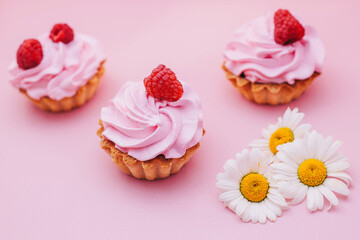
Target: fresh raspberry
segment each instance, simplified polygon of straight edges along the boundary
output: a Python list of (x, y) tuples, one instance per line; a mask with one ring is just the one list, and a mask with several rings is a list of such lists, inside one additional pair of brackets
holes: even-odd
[(41, 60), (42, 62), (43, 54), (42, 47), (39, 41), (35, 39), (26, 39), (20, 46), (17, 51), (17, 61), (19, 68), (24, 69), (28, 69), (33, 68), (40, 64)]
[(71, 27), (70, 27), (66, 24), (55, 24), (52, 29), (50, 34), (49, 37), (51, 39), (55, 42), (59, 42), (60, 41), (66, 44), (70, 42), (74, 39), (74, 33)]
[(156, 98), (160, 100), (166, 100), (171, 102), (176, 101), (180, 99), (183, 93), (183, 88), (181, 83), (177, 79), (175, 73), (164, 65), (160, 64), (159, 66), (154, 69), (150, 75), (144, 79), (144, 83), (147, 93)]
[(275, 42), (279, 44), (284, 45), (290, 44), (302, 39), (305, 33), (305, 29), (304, 28), (301, 24), (288, 10), (280, 9), (275, 12), (274, 17), (275, 30), (274, 33)]

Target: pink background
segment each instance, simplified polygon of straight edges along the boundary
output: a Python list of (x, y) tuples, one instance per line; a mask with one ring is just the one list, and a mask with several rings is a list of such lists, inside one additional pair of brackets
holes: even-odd
[[(1, 0), (0, 5), (0, 67), (0, 240), (22, 239), (200, 239), (260, 239), (264, 238), (293, 239), (357, 239), (360, 234), (358, 216), (360, 212), (358, 183), (359, 155), (359, 115), (360, 87), (359, 73), (360, 53), (359, 37), (360, 1), (267, 1), (165, 1), (76, 1), (70, 0), (48, 1), (27, 1)], [(304, 120), (324, 135), (331, 135), (344, 142), (341, 150), (349, 159), (351, 166), (349, 173), (353, 178), (350, 197), (340, 199), (340, 205), (328, 212), (322, 211), (311, 214), (307, 209), (305, 202), (284, 212), (276, 222), (263, 225), (242, 222), (218, 200), (219, 191), (215, 186), (215, 175), (222, 170), (224, 162), (246, 147), (250, 140), (260, 137), (261, 130), (282, 115), (287, 106), (298, 107), (307, 115)], [(126, 81), (140, 81), (160, 62), (172, 68), (179, 78), (190, 83), (202, 99), (207, 133), (201, 141), (201, 147), (186, 167), (178, 174), (164, 180), (151, 182), (137, 180), (122, 173), (99, 146), (99, 139), (96, 135), (100, 110)], [(250, 19), (278, 8), (287, 8), (301, 16), (315, 26), (323, 40), (327, 55), (322, 74), (301, 98), (285, 106), (261, 106), (246, 101), (227, 81), (221, 68), (223, 48), (235, 29)], [(88, 33), (101, 41), (108, 56), (103, 82), (94, 98), (82, 108), (63, 114), (50, 114), (37, 109), (8, 83), (7, 65), (14, 59), (18, 46), (23, 40), (49, 31), (56, 22), (67, 22), (78, 32)]]

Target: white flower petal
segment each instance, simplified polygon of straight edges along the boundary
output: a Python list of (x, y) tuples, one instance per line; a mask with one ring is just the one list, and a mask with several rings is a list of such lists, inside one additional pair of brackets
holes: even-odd
[(313, 187), (309, 187), (307, 194), (307, 206), (310, 211), (315, 211), (316, 209), (316, 191)]
[(261, 158), (258, 164), (258, 173), (263, 174), (261, 175), (265, 176), (265, 173), (270, 174), (271, 174), (270, 171), (270, 167), (269, 169), (270, 163), (269, 158), (265, 157), (265, 155), (261, 152), (260, 151)]
[(226, 191), (230, 190), (234, 190), (239, 189), (239, 181), (235, 179), (227, 174), (223, 173), (219, 173), (216, 178), (217, 178), (216, 187), (217, 187)]
[(253, 172), (259, 172), (261, 164), (261, 160), (262, 160), (264, 156), (261, 152), (260, 150), (256, 149), (252, 149), (250, 153), (250, 165), (249, 163), (250, 171)]
[(305, 143), (306, 145), (305, 144), (307, 151), (307, 158), (319, 159), (318, 158), (318, 154), (319, 144), (321, 136), (322, 135), (317, 134), (317, 132), (315, 131), (313, 131), (308, 135), (307, 140)]
[(336, 196), (330, 189), (323, 185), (319, 185), (318, 188), (319, 190), (323, 195), (329, 202), (330, 204), (327, 210), (329, 210), (330, 209), (332, 205), (337, 206), (339, 202), (338, 198)]
[(279, 190), (279, 192), (285, 197), (283, 198), (292, 199), (297, 195), (298, 191), (299, 193), (299, 188), (300, 188), (302, 184), (295, 180), (291, 181), (281, 181), (277, 183)]
[(261, 134), (264, 139), (270, 139), (270, 138), (272, 134), (272, 132), (270, 132), (268, 128), (269, 128), (269, 127), (265, 129), (263, 129)]
[(321, 160), (325, 163), (328, 164), (333, 163), (339, 161), (347, 161), (347, 159), (342, 153), (338, 152), (337, 152), (335, 153), (334, 153), (331, 157), (323, 159)]
[(266, 201), (261, 202), (263, 203), (262, 205), (263, 211), (267, 218), (272, 221), (275, 221), (277, 217), (275, 213), (271, 211), (271, 210), (267, 205), (265, 202)]
[(236, 155), (237, 161), (237, 168), (238, 166), (240, 173), (241, 171), (244, 175), (248, 175), (246, 174), (250, 173), (250, 154), (248, 150), (246, 149), (244, 149), (241, 153), (237, 153)]
[(268, 198), (264, 200), (265, 205), (269, 208), (267, 209), (271, 209), (269, 210), (272, 211), (276, 216), (280, 216), (281, 214), (281, 208), (274, 203), (269, 199)]
[(228, 159), (224, 165), (224, 168), (225, 172), (232, 176), (232, 177), (236, 179), (241, 180), (243, 176), (242, 172), (237, 168), (237, 165), (236, 160), (232, 159)]
[(245, 199), (243, 199), (243, 200), (239, 202), (239, 203), (236, 207), (235, 211), (236, 215), (238, 215), (240, 217), (242, 216), (246, 209), (250, 206), (250, 202)]
[(314, 187), (315, 193), (315, 203), (316, 209), (322, 210), (321, 209), (323, 208), (324, 202), (324, 198), (320, 191), (319, 191), (318, 187)]
[(277, 147), (278, 151), (277, 156), (281, 162), (288, 164), (294, 168), (298, 169), (298, 165), (306, 159), (305, 154), (306, 156), (306, 151), (303, 140), (296, 140), (293, 142), (289, 143), (280, 145)]
[(330, 178), (326, 178), (323, 184), (331, 190), (335, 192), (343, 195), (348, 196), (350, 192), (349, 191), (348, 186), (347, 188), (346, 184), (341, 181), (337, 179)]
[(251, 203), (250, 210), (250, 215), (252, 223), (255, 223), (259, 221), (259, 215), (260, 217), (259, 210), (260, 212), (259, 205), (258, 203), (257, 203)]
[(305, 185), (301, 184), (299, 184), (298, 187), (298, 191), (295, 195), (290, 203), (292, 205), (296, 205), (303, 201), (308, 192), (309, 187)]
[(293, 156), (292, 156), (294, 160), (298, 165), (302, 163), (306, 158), (307, 160), (307, 148), (306, 150), (304, 139), (295, 139), (291, 144), (292, 152)]
[(240, 197), (241, 195), (240, 191), (238, 190), (234, 190), (230, 191), (227, 191), (221, 194), (219, 197), (220, 200), (225, 202), (229, 202), (234, 200)]
[(279, 148), (281, 146), (278, 146), (279, 152), (278, 152), (276, 156), (277, 156), (277, 160), (278, 158), (280, 162), (284, 163), (293, 168), (297, 169), (298, 165), (288, 154), (282, 151), (283, 148)]
[(226, 181), (239, 183), (237, 182), (240, 181), (236, 178), (235, 178), (227, 173), (218, 173), (216, 177), (216, 180), (219, 181)]
[(290, 176), (282, 174), (277, 174), (273, 176), (274, 179), (280, 181), (288, 181), (297, 180), (298, 178), (298, 176), (297, 175), (293, 176)]
[[(291, 120), (292, 114), (292, 112), (290, 108), (288, 107), (285, 112), (282, 118), (279, 118), (279, 121), (282, 121), (283, 125), (284, 126), (288, 126), (289, 124), (289, 120)], [(297, 113), (298, 109), (296, 108), (293, 110), (295, 114)], [(296, 115), (295, 116), (296, 118)]]
[(292, 176), (296, 175), (297, 177), (297, 169), (287, 164), (283, 163), (273, 163), (271, 166), (272, 172), (275, 174), (280, 173), (285, 175)]
[(333, 172), (335, 173), (329, 173), (328, 174), (327, 173), (328, 177), (332, 177), (341, 179), (343, 181), (347, 184), (348, 187), (350, 183), (350, 182), (352, 179), (347, 173), (343, 172)]
[(245, 210), (242, 216), (242, 220), (245, 222), (249, 222), (251, 218), (250, 207), (251, 209), (251, 203)]
[(269, 199), (277, 205), (281, 207), (286, 207), (287, 205), (287, 204), (284, 198), (276, 189), (270, 188), (267, 196)]
[[(331, 145), (326, 153), (326, 154), (324, 158), (324, 162), (325, 161), (333, 156), (338, 150), (341, 146), (343, 144), (339, 141), (334, 141)], [(331, 136), (330, 138), (329, 136), (328, 138), (332, 140)]]
[(249, 171), (247, 167), (247, 164), (244, 164), (244, 162), (240, 160), (236, 160), (236, 167), (239, 172), (240, 172), (241, 176), (242, 177), (238, 179), (239, 183), (241, 180), (241, 179), (249, 173)]
[(302, 124), (299, 126), (294, 130), (293, 131), (294, 135), (294, 139), (300, 139), (304, 138), (305, 135), (310, 131), (311, 127), (311, 125), (309, 124)]
[(239, 205), (244, 199), (240, 197), (238, 198), (237, 198), (229, 202), (224, 202), (225, 206), (226, 206), (231, 210), (234, 212), (235, 212), (237, 205)]
[(254, 148), (258, 148), (262, 150), (266, 150), (269, 149), (269, 140), (265, 139), (257, 139), (255, 140), (254, 140), (249, 143), (249, 147)]
[(295, 108), (291, 113), (291, 114), (288, 120), (287, 121), (286, 123), (284, 120), (284, 125), (290, 128), (290, 129), (294, 129), (299, 125), (302, 120), (304, 116), (304, 114), (302, 113), (297, 113), (297, 111), (295, 111)]
[(318, 152), (318, 159), (322, 161), (324, 161), (324, 159), (325, 159), (329, 149), (331, 146), (333, 141), (332, 137), (327, 137), (321, 145), (322, 145), (318, 150), (319, 154)]
[(226, 173), (218, 173), (216, 176), (216, 180), (219, 181), (227, 181), (231, 179), (232, 182), (233, 179), (229, 177)]
[(262, 131), (262, 136), (266, 139), (270, 139), (271, 135), (279, 128), (281, 127), (279, 123), (274, 125), (272, 124), (267, 127), (267, 128)]
[(325, 164), (327, 171), (327, 172), (332, 173), (337, 172), (341, 172), (349, 168), (350, 166), (350, 164), (346, 161), (337, 161), (332, 163), (328, 164), (330, 163), (325, 163)]
[(266, 222), (267, 216), (265, 211), (264, 202), (262, 202), (258, 204), (259, 208), (259, 223), (265, 224), (264, 223)]
[(234, 182), (226, 181), (219, 181), (216, 183), (216, 187), (217, 187), (225, 191), (230, 191), (234, 190), (239, 189), (239, 185), (235, 185)]
[[(273, 163), (274, 162), (280, 162), (276, 156), (277, 155), (274, 155), (270, 157), (269, 164)], [(266, 155), (265, 155), (266, 157), (268, 156)]]

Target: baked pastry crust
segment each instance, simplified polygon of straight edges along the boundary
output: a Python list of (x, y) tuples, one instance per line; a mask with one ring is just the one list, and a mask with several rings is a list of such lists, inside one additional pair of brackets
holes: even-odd
[(101, 120), (98, 121), (101, 127), (97, 130), (97, 134), (101, 139), (100, 146), (110, 155), (114, 163), (125, 173), (139, 179), (153, 180), (158, 179), (162, 179), (167, 177), (180, 171), (181, 168), (189, 161), (191, 157), (199, 147), (201, 143), (198, 143), (192, 147), (188, 149), (182, 157), (178, 158), (173, 158), (167, 159), (164, 155), (160, 155), (152, 159), (145, 161), (140, 161), (132, 157), (126, 153), (122, 152), (116, 148), (114, 143), (103, 136), (102, 135), (104, 128)]
[(21, 94), (22, 93), (36, 105), (36, 106), (45, 111), (52, 112), (62, 112), (69, 111), (73, 109), (81, 106), (85, 104), (88, 100), (92, 98), (98, 87), (105, 70), (104, 66), (104, 62), (102, 62), (99, 67), (97, 72), (85, 85), (80, 87), (77, 91), (74, 96), (70, 97), (66, 97), (60, 100), (54, 100), (48, 97), (43, 97), (38, 100), (31, 98), (24, 89), (20, 89)]
[(310, 86), (312, 82), (321, 73), (314, 72), (312, 76), (307, 79), (303, 80), (296, 80), (294, 84), (291, 85), (287, 83), (278, 84), (272, 83), (255, 83), (250, 81), (245, 78), (235, 75), (228, 70), (223, 63), (222, 67), (226, 74), (227, 79), (234, 85), (241, 94), (249, 100), (255, 102), (259, 104), (266, 104), (275, 105), (284, 104), (288, 103), (297, 98)]

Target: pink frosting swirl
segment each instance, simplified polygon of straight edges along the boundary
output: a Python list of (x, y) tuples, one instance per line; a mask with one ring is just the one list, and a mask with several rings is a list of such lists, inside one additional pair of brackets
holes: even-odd
[(181, 81), (184, 91), (183, 96), (176, 102), (160, 101), (147, 94), (144, 86), (142, 82), (127, 82), (110, 102), (110, 106), (103, 107), (101, 113), (101, 118), (104, 128), (102, 135), (113, 142), (118, 149), (141, 161), (149, 160), (161, 154), (168, 158), (178, 158), (184, 155), (187, 149), (197, 144), (201, 138), (203, 133), (203, 116), (201, 110), (201, 104), (198, 95), (191, 89), (187, 83)]
[(75, 34), (74, 40), (67, 44), (61, 42), (57, 43), (53, 42), (47, 35), (43, 35), (38, 38), (42, 46), (43, 52), (43, 58), (40, 64), (33, 68), (25, 70), (19, 68), (15, 60), (10, 64), (9, 69), (11, 76), (10, 83), (17, 88), (26, 90), (28, 95), (34, 99), (39, 99), (45, 96), (55, 100), (60, 100), (65, 97), (70, 97), (74, 95), (79, 88), (87, 83), (96, 73), (101, 63), (105, 60), (105, 56), (98, 42), (93, 38), (89, 36), (81, 34)]
[(227, 69), (235, 75), (239, 76), (244, 73), (246, 79), (252, 82), (265, 83), (287, 83), (292, 84), (297, 80), (303, 80), (308, 78), (315, 72), (321, 72), (321, 70), (325, 55), (324, 49), (322, 43), (313, 27), (303, 24), (305, 31), (305, 35), (302, 40), (296, 42), (285, 46), (277, 44), (274, 39), (274, 25), (273, 18), (274, 14), (267, 14), (269, 15), (257, 18), (249, 22), (235, 32), (234, 39), (227, 44), (224, 54), (225, 58), (225, 65)]

